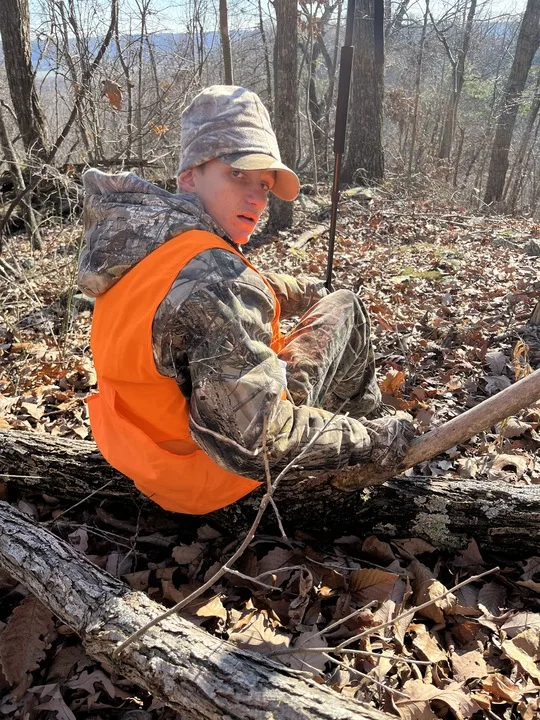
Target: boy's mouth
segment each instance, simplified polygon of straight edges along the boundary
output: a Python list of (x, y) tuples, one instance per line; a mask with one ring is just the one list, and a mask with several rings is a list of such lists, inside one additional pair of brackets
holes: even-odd
[(238, 214), (237, 217), (242, 220), (255, 224), (258, 222), (258, 218), (253, 215), (245, 214)]

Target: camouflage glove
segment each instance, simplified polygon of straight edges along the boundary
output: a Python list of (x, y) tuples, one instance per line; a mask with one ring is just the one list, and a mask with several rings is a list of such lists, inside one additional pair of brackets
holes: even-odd
[(390, 468), (398, 466), (403, 459), (415, 434), (415, 430), (411, 421), (412, 417), (408, 413), (400, 412), (393, 416), (388, 416), (373, 420), (363, 421), (371, 440), (372, 447), (370, 461), (384, 468)]

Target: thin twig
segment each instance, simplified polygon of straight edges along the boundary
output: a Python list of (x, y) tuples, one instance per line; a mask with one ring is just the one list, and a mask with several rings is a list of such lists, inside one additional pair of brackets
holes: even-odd
[(282, 591), (281, 588), (264, 583), (255, 578), (240, 572), (229, 567), (226, 572), (235, 576), (239, 577), (248, 581), (256, 584), (266, 589), (273, 591), (277, 590), (280, 592)]
[(63, 516), (72, 510), (76, 508), (98, 493), (102, 491), (114, 481), (111, 479), (103, 485), (97, 488), (82, 499), (59, 514), (52, 520), (42, 523), (45, 525), (53, 525)]
[(394, 618), (386, 622), (362, 632), (353, 637), (346, 640), (338, 646), (338, 650), (344, 649), (347, 645), (357, 641), (369, 635), (371, 635), (396, 623), (396, 622), (409, 616), (413, 616), (418, 611), (426, 608), (457, 590), (467, 585), (477, 581), (485, 576), (494, 572), (499, 571), (499, 566), (474, 576), (472, 576), (466, 580), (454, 586), (440, 595), (420, 605), (414, 607), (398, 615)]
[(303, 653), (332, 653), (356, 655), (377, 658), (382, 658), (417, 666), (426, 666), (434, 664), (432, 661), (424, 661), (406, 658), (396, 655), (388, 655), (374, 651), (361, 650), (357, 649), (348, 649), (341, 650), (337, 647), (304, 647), (301, 645), (270, 653), (267, 657), (272, 657), (286, 655), (292, 655), (301, 651)]
[(267, 417), (265, 414), (263, 421), (263, 433), (262, 444), (263, 458), (267, 488), (267, 493), (270, 497), (270, 503), (274, 511), (278, 524), (279, 529), (283, 540), (289, 543), (289, 541), (283, 526), (282, 519), (276, 504), (272, 496), (273, 495), (271, 474), (267, 446)]
[(325, 652), (321, 654), (328, 660), (344, 668), (348, 671), (372, 682), (376, 685), (405, 699), (412, 699), (408, 695), (398, 690), (392, 688), (377, 680), (371, 676), (347, 665), (347, 664), (332, 657)]

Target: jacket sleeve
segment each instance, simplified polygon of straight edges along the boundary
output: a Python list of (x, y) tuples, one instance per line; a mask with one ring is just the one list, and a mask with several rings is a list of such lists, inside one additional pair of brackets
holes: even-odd
[(305, 406), (297, 407), (282, 397), (286, 383), (277, 355), (270, 349), (271, 323), (274, 312), (273, 300), (262, 278), (232, 253), (217, 249), (203, 252), (183, 268), (157, 312), (153, 328), (154, 355), (159, 372), (176, 378), (182, 392), (190, 399), (190, 427), (193, 438), (214, 461), (233, 472), (255, 479), (264, 480), (264, 427), (266, 423), (266, 450), (273, 475), (282, 469), (313, 441), (300, 462), (303, 469), (311, 471), (329, 471), (368, 460), (371, 450), (371, 442), (365, 426), (355, 419), (332, 414), (321, 409)]
[(274, 290), (280, 303), (283, 318), (302, 315), (308, 310), (320, 299), (328, 294), (328, 291), (324, 285), (324, 281), (319, 279), (303, 276), (294, 277), (290, 275), (269, 272), (264, 275)]

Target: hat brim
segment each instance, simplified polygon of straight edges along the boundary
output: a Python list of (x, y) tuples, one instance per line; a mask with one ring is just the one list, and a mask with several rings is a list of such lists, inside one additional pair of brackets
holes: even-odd
[(269, 155), (258, 153), (240, 153), (221, 156), (219, 159), (226, 164), (236, 169), (245, 170), (270, 170), (276, 172), (276, 179), (274, 184), (271, 189), (271, 192), (281, 199), (287, 201), (292, 201), (297, 197), (300, 187), (300, 183), (296, 174), (284, 164)]

